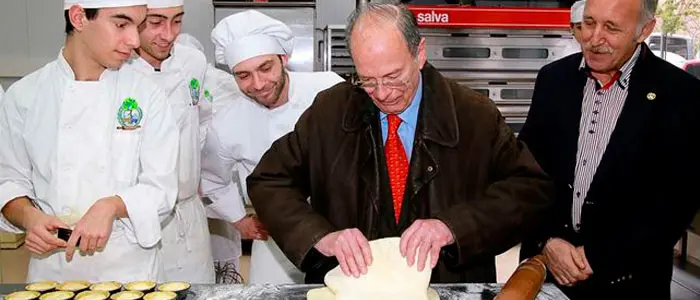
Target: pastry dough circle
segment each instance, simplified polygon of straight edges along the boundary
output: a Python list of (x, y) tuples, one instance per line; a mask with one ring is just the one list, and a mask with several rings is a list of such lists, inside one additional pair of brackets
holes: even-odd
[[(400, 252), (400, 238), (394, 237), (376, 240), (369, 242), (372, 254), (373, 262), (368, 268), (367, 273), (357, 278), (350, 276), (345, 276), (339, 266), (328, 272), (325, 276), (324, 281), (327, 287), (310, 290), (307, 294), (307, 300), (380, 300), (393, 299), (416, 300), (438, 300), (439, 296), (435, 290), (429, 288), (430, 277), (432, 271), (428, 266), (420, 273), (416, 263), (410, 268)], [(430, 257), (425, 264), (430, 265)]]

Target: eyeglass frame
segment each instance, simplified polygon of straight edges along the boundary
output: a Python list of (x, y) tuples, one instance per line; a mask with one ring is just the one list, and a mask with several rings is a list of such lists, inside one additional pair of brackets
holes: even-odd
[[(398, 78), (393, 79), (389, 78), (372, 79), (370, 80), (364, 81), (359, 78), (359, 74), (354, 73), (351, 79), (351, 83), (357, 87), (362, 89), (369, 93), (370, 92), (375, 90), (381, 86), (394, 90), (402, 90), (408, 88), (410, 85), (410, 81), (406, 79)], [(373, 86), (367, 86), (365, 85), (371, 81), (374, 81)], [(413, 62), (417, 64), (418, 62), (417, 57)], [(414, 66), (411, 66), (410, 70)], [(402, 75), (407, 75), (406, 73)]]

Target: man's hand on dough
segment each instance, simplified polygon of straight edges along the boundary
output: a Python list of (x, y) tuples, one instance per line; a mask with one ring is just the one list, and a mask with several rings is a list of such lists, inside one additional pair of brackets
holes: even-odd
[(365, 236), (357, 229), (355, 228), (333, 232), (325, 236), (315, 245), (315, 249), (324, 255), (330, 257), (335, 256), (340, 264), (341, 269), (346, 276), (351, 276), (358, 277), (363, 274), (367, 274), (367, 266), (372, 263), (372, 257), (369, 243)]
[(430, 255), (431, 269), (436, 266), (441, 248), (454, 242), (454, 237), (451, 231), (442, 221), (435, 219), (428, 219), (426, 220), (417, 220), (402, 234), (400, 242), (400, 249), (402, 256), (406, 257), (409, 266), (413, 266), (416, 255), (418, 252), (418, 270), (423, 272), (428, 255)]

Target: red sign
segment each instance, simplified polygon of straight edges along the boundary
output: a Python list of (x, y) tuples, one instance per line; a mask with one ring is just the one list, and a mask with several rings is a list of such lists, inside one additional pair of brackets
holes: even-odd
[(481, 7), (439, 6), (414, 6), (408, 5), (409, 8), (417, 18), (420, 27), (472, 28), (496, 28), (519, 29), (568, 29), (570, 25), (570, 9), (548, 8), (509, 8)]

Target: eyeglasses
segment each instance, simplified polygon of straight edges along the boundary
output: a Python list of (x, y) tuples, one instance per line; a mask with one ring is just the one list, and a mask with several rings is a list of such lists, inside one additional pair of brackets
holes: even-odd
[(417, 57), (413, 59), (413, 63), (408, 65), (408, 67), (396, 78), (382, 78), (378, 79), (362, 80), (357, 73), (352, 74), (351, 83), (356, 86), (363, 89), (367, 92), (370, 93), (382, 86), (389, 89), (396, 90), (404, 90), (410, 86), (411, 82), (408, 80), (403, 78), (410, 76), (412, 70), (418, 67), (418, 59)]
[(397, 78), (395, 79), (391, 79), (373, 80), (363, 81), (358, 79), (353, 82), (353, 84), (367, 91), (372, 91), (376, 89), (380, 86), (383, 86), (390, 89), (399, 90), (405, 89), (409, 85), (408, 81), (401, 79)]

